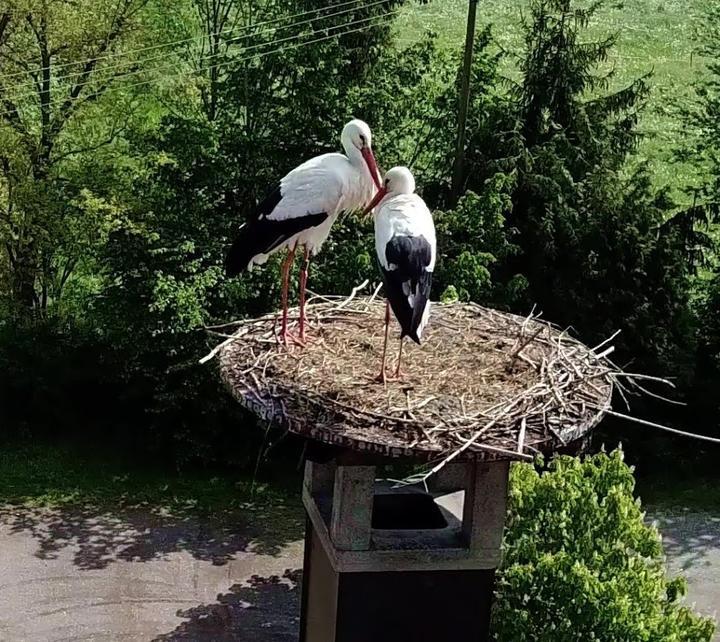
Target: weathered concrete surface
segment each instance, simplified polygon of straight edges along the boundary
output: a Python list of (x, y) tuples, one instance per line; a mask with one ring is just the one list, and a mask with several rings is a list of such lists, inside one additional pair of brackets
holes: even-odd
[[(679, 510), (651, 510), (649, 516), (655, 522), (663, 537), (663, 543), (667, 557), (668, 567), (672, 575), (684, 575), (688, 582), (688, 593), (684, 601), (701, 614), (719, 619), (720, 615), (720, 515), (708, 512), (695, 512)], [(720, 631), (716, 631), (714, 640), (720, 642)]]
[(299, 607), (299, 567), (302, 562), (302, 542), (287, 534), (274, 536), (271, 523), (266, 530), (242, 522), (211, 526), (193, 519), (176, 519), (139, 513), (97, 514), (92, 511), (60, 511), (5, 507), (0, 510), (0, 641), (50, 642), (76, 640), (184, 640), (276, 642), (295, 642)]
[[(97, 513), (91, 510), (44, 510), (0, 506), (0, 642), (116, 641), (189, 640), (200, 642), (296, 642), (299, 606), (299, 570), (302, 564), (301, 521), (299, 511), (278, 515), (229, 517), (216, 525), (195, 519), (153, 515), (146, 512)], [(690, 582), (687, 602), (706, 615), (720, 613), (720, 517), (705, 513), (650, 511), (650, 518), (656, 520), (663, 535), (670, 571), (684, 574)]]

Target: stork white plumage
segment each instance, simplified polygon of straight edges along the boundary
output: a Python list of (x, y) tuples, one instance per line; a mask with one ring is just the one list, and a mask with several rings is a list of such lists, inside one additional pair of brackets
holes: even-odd
[(311, 159), (289, 172), (257, 207), (247, 223), (243, 225), (227, 256), (226, 267), (228, 276), (234, 276), (257, 265), (264, 264), (270, 255), (285, 248), (288, 253), (282, 265), (282, 318), (281, 337), (286, 344), (290, 335), (288, 331), (288, 291), (290, 271), (298, 245), (304, 247), (304, 261), (300, 276), (300, 341), (305, 340), (305, 292), (310, 256), (317, 253), (328, 236), (333, 223), (342, 211), (351, 211), (364, 207), (373, 196), (375, 189), (381, 187), (379, 174), (372, 150), (372, 137), (369, 125), (356, 119), (346, 124), (341, 134), (341, 142), (346, 154), (334, 153), (324, 154)]
[(394, 167), (385, 174), (384, 184), (366, 209), (366, 213), (375, 208), (375, 240), (377, 257), (382, 274), (387, 298), (385, 320), (385, 332), (381, 371), (378, 377), (382, 382), (386, 381), (385, 367), (391, 307), (401, 327), (400, 345), (395, 376), (401, 376), (401, 366), (403, 339), (406, 335), (419, 344), (429, 317), (432, 275), (436, 259), (436, 236), (432, 216), (423, 199), (415, 193), (415, 179), (407, 167)]

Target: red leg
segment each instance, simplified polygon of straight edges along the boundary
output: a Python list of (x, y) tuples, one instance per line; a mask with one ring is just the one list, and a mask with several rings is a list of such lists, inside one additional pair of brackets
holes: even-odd
[(395, 378), (400, 378), (404, 375), (401, 370), (401, 361), (402, 357), (403, 341), (404, 337), (401, 336), (400, 340), (400, 344), (398, 357), (397, 364), (395, 372)]
[(288, 293), (290, 272), (294, 258), (295, 248), (291, 248), (288, 252), (282, 264), (281, 272), (282, 276), (282, 292), (281, 296), (282, 304), (282, 322), (280, 336), (282, 341), (287, 345), (288, 329)]
[(376, 378), (377, 381), (384, 383), (386, 383), (386, 377), (385, 373), (387, 349), (389, 329), (390, 315), (390, 307), (389, 302), (386, 302), (385, 322), (384, 341), (382, 356), (381, 370), (379, 374)]
[(305, 341), (305, 320), (306, 318), (305, 309), (306, 287), (310, 258), (309, 250), (305, 247), (304, 254), (304, 263), (300, 275), (300, 291), (299, 295), (300, 315), (299, 319), (300, 329), (300, 340)]

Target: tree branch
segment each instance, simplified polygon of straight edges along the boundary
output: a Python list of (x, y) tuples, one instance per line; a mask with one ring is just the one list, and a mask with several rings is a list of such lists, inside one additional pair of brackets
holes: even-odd
[(2, 102), (4, 110), (2, 117), (3, 119), (21, 134), (25, 133), (23, 129), (17, 106), (10, 100), (3, 97)]
[(60, 299), (65, 286), (68, 280), (75, 268), (78, 262), (78, 259), (68, 259), (65, 265), (55, 294), (57, 299)]
[(4, 44), (6, 38), (8, 37), (7, 34), (8, 33), (7, 28), (10, 23), (11, 19), (11, 14), (7, 12), (0, 14), (0, 45)]
[(118, 135), (122, 133), (125, 129), (125, 127), (121, 127), (117, 129), (113, 129), (108, 137), (97, 143), (84, 147), (73, 149), (53, 157), (53, 161), (57, 162), (74, 155), (86, 153), (97, 150), (109, 145), (117, 139)]
[(17, 260), (12, 246), (9, 242), (5, 242), (5, 246), (9, 261), (11, 269), (15, 269), (17, 265)]
[(131, 16), (142, 8), (150, 0), (143, 0), (133, 9), (133, 0), (125, 0), (122, 10), (118, 10), (113, 18), (107, 35), (96, 51), (92, 58), (87, 61), (79, 75), (78, 79), (69, 92), (68, 96), (59, 109), (53, 125), (53, 131), (55, 136), (60, 133), (63, 127), (74, 114), (80, 105), (97, 100), (107, 89), (113, 80), (128, 72), (116, 72), (106, 79), (103, 85), (84, 100), (78, 100), (85, 87), (89, 84), (90, 79), (97, 66), (98, 59), (109, 50), (114, 42), (124, 34), (124, 29)]

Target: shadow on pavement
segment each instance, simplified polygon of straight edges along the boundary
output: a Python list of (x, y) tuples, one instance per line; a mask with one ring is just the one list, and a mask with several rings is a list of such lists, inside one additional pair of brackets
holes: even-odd
[(155, 638), (155, 642), (163, 641), (234, 642), (297, 642), (299, 622), (301, 570), (286, 570), (282, 577), (276, 575), (268, 577), (253, 576), (246, 585), (233, 585), (228, 593), (219, 595), (216, 603), (194, 607), (177, 613), (178, 617), (188, 619), (173, 631)]
[(720, 564), (720, 517), (706, 513), (684, 512), (661, 512), (652, 516), (663, 536), (663, 546), (668, 557), (679, 561), (684, 569), (700, 566), (710, 566), (714, 564)]
[(96, 508), (36, 508), (6, 505), (0, 507), (0, 526), (6, 527), (11, 534), (27, 532), (37, 541), (36, 557), (45, 560), (55, 559), (62, 549), (69, 548), (74, 551), (74, 564), (83, 570), (102, 569), (115, 561), (145, 561), (162, 558), (171, 552), (186, 551), (196, 559), (208, 561), (215, 565), (225, 565), (237, 552), (251, 551), (258, 554), (277, 555), (283, 546), (302, 537), (304, 521), (299, 506), (274, 506), (264, 511), (255, 509), (224, 515), (218, 519), (204, 517), (163, 515), (151, 513), (146, 510), (120, 509), (116, 512), (100, 511)]

